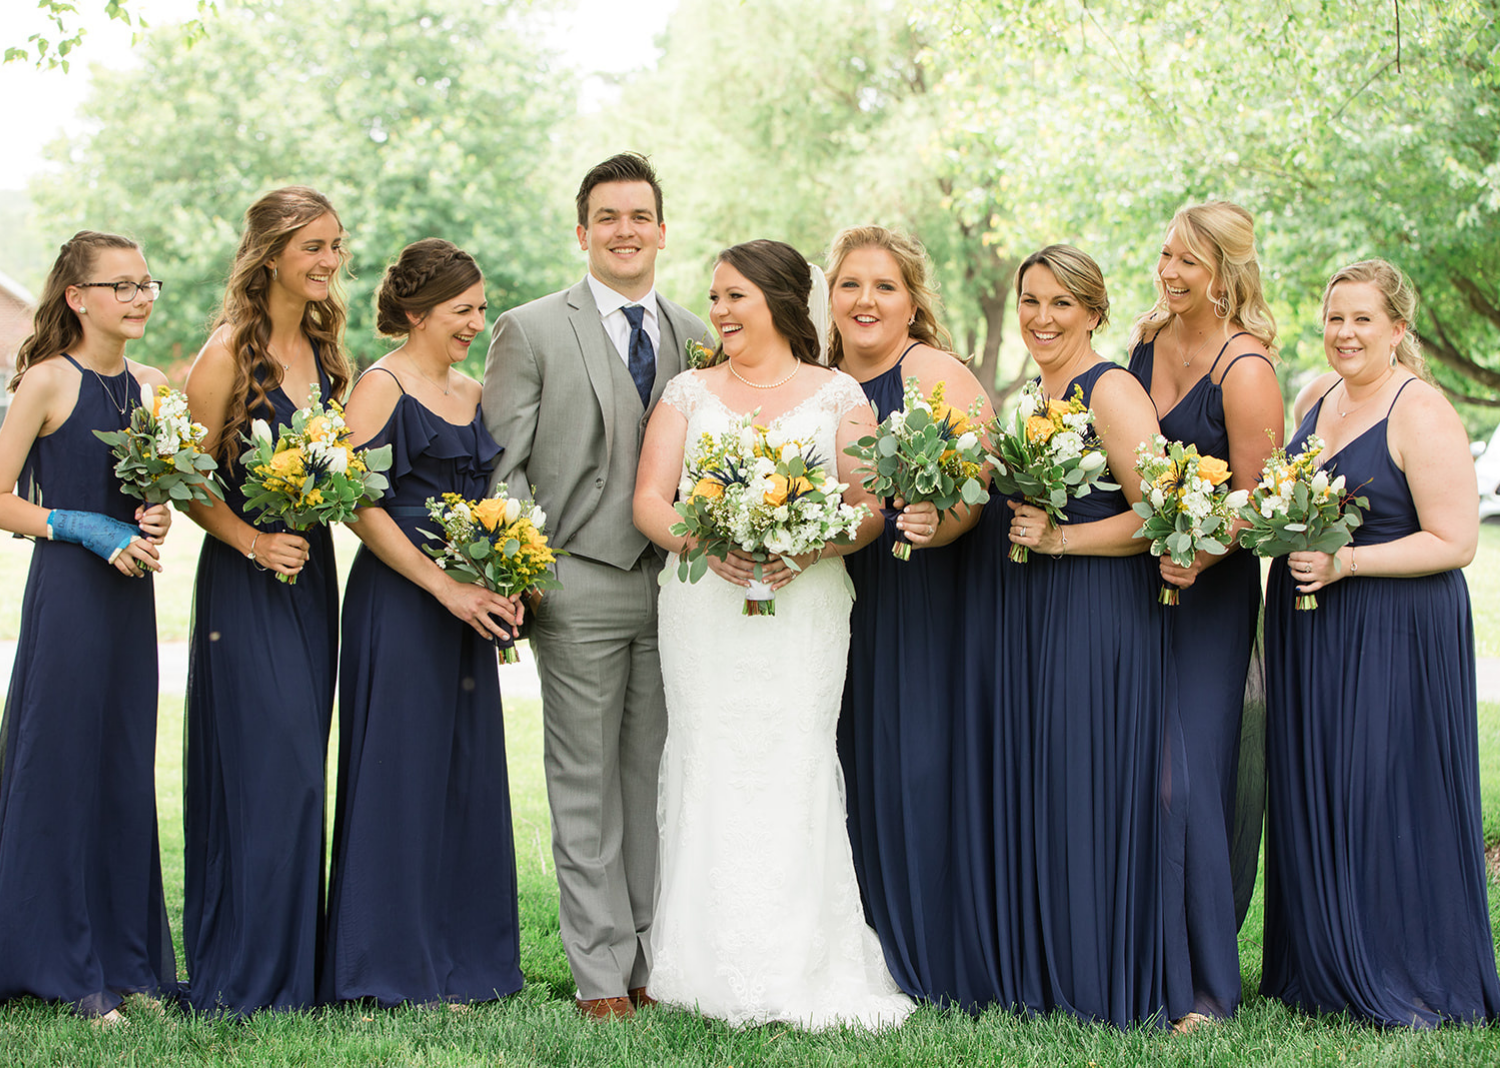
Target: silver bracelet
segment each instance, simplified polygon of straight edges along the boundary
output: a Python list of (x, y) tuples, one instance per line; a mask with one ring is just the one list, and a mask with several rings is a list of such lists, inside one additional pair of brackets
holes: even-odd
[(257, 531), (252, 539), (252, 543), (250, 549), (246, 554), (246, 559), (252, 563), (258, 570), (263, 571), (269, 570), (267, 567), (259, 563), (255, 550), (256, 545), (261, 532)]

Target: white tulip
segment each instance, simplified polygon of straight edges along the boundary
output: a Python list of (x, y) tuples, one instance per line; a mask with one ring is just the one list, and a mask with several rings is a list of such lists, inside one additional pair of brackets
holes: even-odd
[(520, 515), (521, 511), (521, 502), (514, 498), (510, 498), (505, 502), (504, 522), (507, 526), (516, 522)]
[(1246, 505), (1250, 495), (1248, 490), (1237, 490), (1228, 494), (1225, 502), (1228, 508), (1232, 510), (1237, 511)]
[(251, 430), (251, 436), (254, 441), (269, 444), (273, 442), (271, 429), (267, 421), (263, 419), (256, 419), (252, 421)]
[(538, 532), (542, 532), (545, 529), (546, 517), (544, 510), (539, 507), (534, 507), (531, 516), (532, 523)]
[(978, 435), (972, 432), (966, 432), (959, 437), (955, 446), (957, 450), (962, 452), (970, 450), (978, 444)]
[(1314, 475), (1311, 481), (1311, 490), (1315, 493), (1322, 494), (1329, 486), (1329, 479), (1327, 473), (1322, 470), (1318, 470)]
[(1092, 472), (1102, 467), (1105, 462), (1105, 457), (1102, 452), (1095, 450), (1089, 452), (1082, 457), (1079, 464), (1079, 468), (1086, 472)]

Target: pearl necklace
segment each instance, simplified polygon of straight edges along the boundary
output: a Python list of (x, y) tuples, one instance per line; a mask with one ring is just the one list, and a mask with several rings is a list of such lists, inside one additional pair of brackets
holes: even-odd
[(735, 369), (732, 359), (726, 358), (726, 363), (732, 375), (751, 388), (764, 390), (775, 389), (789, 382), (796, 376), (802, 364), (802, 360), (797, 360), (792, 371), (779, 381), (767, 384), (761, 384), (747, 379)]

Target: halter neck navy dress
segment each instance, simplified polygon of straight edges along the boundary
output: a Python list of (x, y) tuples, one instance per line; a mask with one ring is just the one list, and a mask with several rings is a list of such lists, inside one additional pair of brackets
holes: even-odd
[[(1386, 1025), (1430, 1027), (1445, 1021), (1482, 1022), (1500, 1016), (1500, 996), (1489, 917), (1479, 791), (1473, 623), (1467, 586), (1461, 570), (1398, 578), (1348, 576), (1318, 591), (1316, 610), (1295, 611), (1295, 586), (1285, 558), (1278, 558), (1269, 575), (1265, 623), (1268, 679), (1266, 913), (1262, 993), (1311, 1012), (1341, 1012)], [(1421, 529), (1407, 480), (1390, 456), (1387, 440), (1388, 415), (1322, 463), (1370, 502), (1364, 523), (1354, 533), (1355, 548), (1396, 540)], [(1286, 451), (1294, 456), (1317, 427), (1322, 398), (1301, 423)]]
[[(1184, 911), (1187, 943), (1170, 949), (1171, 965), (1192, 984), (1193, 1010), (1216, 1018), (1231, 1015), (1240, 1002), (1242, 989), (1237, 934), (1252, 895), (1258, 866), (1264, 787), (1262, 776), (1248, 772), (1241, 783), (1241, 741), (1246, 682), (1257, 634), (1261, 601), (1260, 560), (1249, 552), (1236, 550), (1202, 572), (1173, 609), (1173, 633), (1169, 656), (1182, 716), (1183, 758), (1189, 790), (1177, 793), (1187, 806), (1173, 817), (1184, 825), (1183, 880), (1173, 888), (1173, 906)], [(1252, 351), (1229, 358), (1220, 377), (1215, 372), (1239, 333), (1228, 339), (1205, 375), (1195, 382), (1170, 411), (1160, 414), (1161, 432), (1166, 439), (1196, 445), (1200, 455), (1231, 461), (1221, 382), (1239, 360), (1266, 358)], [(1129, 368), (1150, 393), (1154, 367), (1154, 340), (1140, 342), (1132, 353)], [(1254, 751), (1246, 767), (1258, 772), (1262, 758)], [(1255, 740), (1261, 737), (1257, 715), (1249, 733)]]
[[(163, 900), (154, 782), (158, 671), (152, 576), (127, 577), (80, 545), (37, 539), (23, 597), (18, 646), (0, 738), (0, 1001), (26, 996), (71, 1003), (80, 1015), (106, 1015), (129, 993), (162, 994), (175, 988), (176, 968)], [(96, 512), (133, 524), (138, 501), (122, 493), (113, 472), (115, 458), (92, 431), (124, 429), (139, 395), (131, 372), (99, 378), (65, 355), (82, 376), (73, 412), (53, 433), (34, 439), (16, 493), (46, 507)]]
[[(190, 972), (185, 1004), (199, 1011), (245, 1015), (264, 1008), (290, 1010), (313, 1006), (323, 922), (326, 752), (332, 712), (338, 640), (338, 588), (331, 532), (319, 526), (297, 533), (309, 542), (309, 557), (295, 584), (283, 583), (216, 538), (205, 536), (196, 578), (186, 701), (184, 938)], [(251, 413), (270, 422), (274, 436), (299, 407), (279, 386), (269, 392), (269, 405)], [(237, 463), (228, 466), (224, 506), (246, 521), (241, 471)], [(330, 381), (319, 363), (321, 396), (331, 396)], [(284, 524), (268, 521), (255, 525), (266, 532), (286, 532)]]
[[(486, 1001), (520, 990), (518, 906), (502, 710), (495, 646), (362, 545), (352, 563), (346, 591), (340, 676), (340, 749), (326, 956), (321, 978), (321, 1001), (330, 1002), (370, 998), (383, 1005)], [(403, 391), (389, 420), (368, 446), (393, 445), (390, 487), (379, 503), (416, 546), (429, 541), (423, 530), (437, 530), (423, 504), (450, 491), (471, 499), (484, 497), (500, 449), (487, 432), (480, 412), (464, 427), (448, 423)]]
[[(890, 554), (897, 535), (892, 512), (880, 538), (844, 560), (857, 594), (852, 609), (850, 652), (838, 729), (838, 749), (845, 779), (849, 834), (866, 916), (879, 935), (888, 968), (905, 994), (939, 1003), (967, 999), (956, 961), (973, 947), (973, 935), (955, 929), (952, 843), (954, 744), (962, 682), (961, 603), (965, 586), (961, 552), (955, 545), (915, 550), (905, 563)], [(904, 405), (903, 364), (898, 364), (861, 385), (881, 420)]]
[[(1008, 585), (1005, 596), (1020, 599), (1007, 618), (1026, 620), (1026, 674), (1000, 692), (996, 715), (1016, 746), (996, 775), (1016, 809), (1016, 839), (1009, 865), (1021, 878), (1009, 909), (1018, 948), (1020, 1005), (1031, 1012), (1065, 1011), (1082, 1019), (1125, 1027), (1144, 1022), (1163, 1027), (1170, 1015), (1165, 955), (1169, 918), (1164, 912), (1167, 872), (1163, 803), (1177, 786), (1164, 771), (1165, 756), (1176, 747), (1174, 698), (1165, 655), (1167, 620), (1157, 600), (1159, 575), (1154, 557), (1053, 556), (1031, 552), (1024, 581)], [(1070, 524), (1106, 519), (1130, 508), (1122, 492), (1113, 489), (1070, 501), (1065, 513)], [(1078, 385), (1087, 404), (1100, 377), (1125, 368), (1100, 361), (1071, 381), (1066, 396)], [(1129, 471), (1105, 476), (1118, 483)]]

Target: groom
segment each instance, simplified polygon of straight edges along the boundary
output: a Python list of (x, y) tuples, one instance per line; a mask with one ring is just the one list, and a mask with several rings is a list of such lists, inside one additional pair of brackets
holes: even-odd
[(683, 369), (684, 344), (708, 333), (699, 318), (654, 293), (655, 256), (665, 244), (661, 189), (648, 159), (623, 152), (590, 169), (577, 192), (577, 241), (587, 255), (588, 275), (572, 287), (507, 312), (497, 322), (485, 369), (483, 403), (488, 429), (503, 449), (495, 474), (516, 498), (534, 497), (547, 514), (550, 543), (573, 554), (556, 563), (561, 586), (532, 607), (532, 635), (542, 688), (545, 768), (560, 896), (561, 933), (583, 1014), (600, 1019), (630, 1016), (647, 998), (657, 858), (656, 786), (667, 722), (657, 645), (657, 580), (663, 561), (632, 522), (632, 500), (641, 441), (649, 414), (670, 379)]

